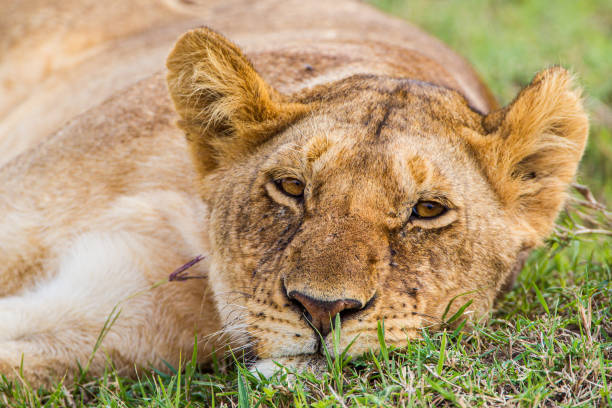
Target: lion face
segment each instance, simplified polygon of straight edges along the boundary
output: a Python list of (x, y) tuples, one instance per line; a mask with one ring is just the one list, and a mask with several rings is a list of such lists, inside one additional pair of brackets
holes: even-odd
[[(460, 104), (459, 97), (447, 90), (405, 80), (357, 77), (333, 86), (347, 89), (272, 138), (256, 153), (209, 176), (205, 181), (211, 218), (215, 279), (222, 281), (217, 296), (223, 310), (227, 310), (226, 321), (236, 324), (254, 345), (256, 356), (267, 357), (317, 353), (319, 337), (330, 334), (330, 318), (338, 312), (342, 318), (342, 338), (346, 343), (359, 334), (358, 350), (377, 344), (377, 321), (384, 320), (389, 342), (401, 343), (414, 336), (422, 326), (439, 325), (443, 311), (451, 298), (467, 292), (474, 301), (473, 310), (486, 311), (522, 244), (504, 231), (506, 219), (484, 177), (469, 158), (469, 150), (456, 136), (464, 131), (478, 131), (478, 115)], [(451, 116), (440, 117), (428, 107), (446, 102), (462, 108)]]
[(332, 351), (330, 332), (335, 315), (341, 317), (341, 349), (357, 338), (350, 352), (355, 355), (378, 347), (377, 326), (383, 320), (387, 343), (400, 345), (417, 336), (422, 327), (439, 327), (448, 308), (449, 317), (469, 300), (466, 316), (471, 319), (487, 313), (497, 295), (512, 282), (523, 255), (549, 232), (584, 146), (587, 124), (577, 92), (572, 89), (570, 76), (560, 68), (542, 72), (508, 107), (486, 116), (472, 109), (458, 92), (414, 80), (363, 75), (352, 77), (292, 96), (281, 96), (263, 82), (235, 46), (216, 33), (203, 29), (185, 34), (168, 59), (170, 91), (191, 147), (194, 161), (202, 176), (202, 196), (209, 209), (209, 239), (211, 243), (211, 282), (222, 321), (238, 346), (248, 347), (257, 359), (309, 364), (319, 358), (324, 343)]

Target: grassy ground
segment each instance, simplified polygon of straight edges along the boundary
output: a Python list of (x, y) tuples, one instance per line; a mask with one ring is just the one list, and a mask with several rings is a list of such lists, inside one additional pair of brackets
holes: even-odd
[[(423, 340), (409, 343), (405, 349), (388, 350), (381, 335), (381, 351), (350, 362), (343, 358), (329, 359), (329, 372), (319, 379), (306, 374), (289, 377), (285, 374), (267, 380), (253, 376), (240, 364), (216, 362), (211, 370), (198, 369), (190, 361), (173, 376), (143, 373), (139, 382), (123, 378), (110, 369), (105, 377), (86, 380), (72, 388), (59, 384), (53, 390), (33, 390), (22, 384), (13, 384), (0, 380), (0, 405), (19, 407), (42, 406), (143, 406), (176, 407), (199, 406), (421, 406), (612, 406), (612, 243), (609, 236), (591, 231), (612, 229), (611, 214), (578, 193), (569, 209), (560, 219), (558, 228), (546, 247), (533, 254), (521, 275), (516, 288), (501, 301), (489, 319), (478, 324), (469, 332), (446, 331), (441, 333), (423, 332)], [(612, 3), (604, 0), (558, 1), (413, 0), (409, 2), (373, 0), (374, 5), (415, 22), (439, 37), (473, 62), (503, 103), (507, 103), (537, 70), (555, 63), (571, 66), (585, 86), (592, 117), (591, 139), (579, 178), (580, 182), (590, 185), (597, 201), (612, 203)]]

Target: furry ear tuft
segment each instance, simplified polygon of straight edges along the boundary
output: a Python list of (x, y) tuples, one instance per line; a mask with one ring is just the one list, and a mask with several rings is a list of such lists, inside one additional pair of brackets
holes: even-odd
[(177, 124), (186, 132), (197, 166), (202, 173), (206, 173), (224, 162), (231, 161), (243, 156), (285, 126), (306, 112), (306, 105), (291, 103), (265, 83), (241, 52), (238, 47), (219, 34), (207, 28), (190, 30), (179, 39), (167, 60), (167, 83), (176, 110), (181, 118)]
[(470, 136), (470, 141), (476, 150), (484, 170), (502, 202), (519, 223), (534, 231), (536, 241), (546, 236), (552, 228), (555, 219), (564, 202), (568, 185), (574, 177), (587, 140), (588, 132), (588, 119), (582, 104), (581, 94), (569, 72), (560, 67), (554, 67), (538, 73), (530, 84), (522, 90), (512, 103), (500, 110), (484, 117), (483, 126), (490, 134), (483, 136)]

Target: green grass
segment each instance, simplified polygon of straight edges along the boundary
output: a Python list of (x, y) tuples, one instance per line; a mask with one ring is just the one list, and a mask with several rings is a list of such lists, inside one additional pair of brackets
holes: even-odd
[[(230, 360), (217, 361), (209, 368), (197, 367), (190, 355), (173, 376), (159, 373), (141, 373), (139, 382), (121, 377), (110, 367), (102, 378), (83, 378), (78, 385), (67, 387), (60, 384), (52, 390), (33, 390), (23, 384), (0, 380), (0, 406), (22, 407), (63, 406), (246, 407), (312, 406), (317, 407), (366, 406), (597, 406), (612, 407), (612, 242), (609, 235), (588, 233), (594, 230), (611, 230), (611, 214), (579, 197), (576, 193), (572, 204), (559, 221), (559, 227), (546, 246), (531, 256), (514, 290), (499, 302), (489, 318), (475, 325), (471, 331), (449, 330), (441, 333), (423, 332), (423, 340), (407, 342), (405, 348), (393, 349), (385, 345), (382, 324), (379, 333), (380, 347), (376, 352), (352, 361), (340, 352), (338, 360), (328, 355), (328, 371), (319, 378), (309, 374), (284, 373), (270, 379), (259, 378), (248, 371), (241, 363)], [(612, 204), (612, 95), (612, 3), (608, 1), (545, 1), (413, 0), (409, 2), (372, 0), (381, 8), (417, 23), (443, 40), (471, 60), (503, 103), (508, 102), (536, 71), (551, 64), (560, 63), (572, 68), (585, 86), (588, 106), (592, 111), (592, 132), (579, 180), (590, 186), (598, 200)]]

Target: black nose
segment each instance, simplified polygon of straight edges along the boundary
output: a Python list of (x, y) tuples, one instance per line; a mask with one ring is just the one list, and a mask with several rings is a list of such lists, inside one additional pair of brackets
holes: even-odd
[(331, 323), (337, 314), (343, 311), (350, 310), (357, 310), (362, 308), (362, 303), (354, 299), (326, 300), (319, 300), (295, 291), (288, 293), (288, 297), (300, 303), (308, 313), (307, 319), (314, 328), (324, 337), (331, 331)]

